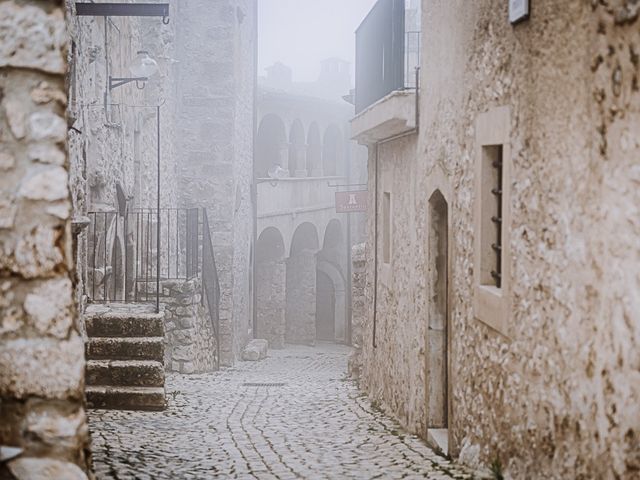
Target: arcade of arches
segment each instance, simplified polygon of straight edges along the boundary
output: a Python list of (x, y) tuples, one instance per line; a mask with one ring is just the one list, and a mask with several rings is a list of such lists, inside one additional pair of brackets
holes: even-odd
[(256, 249), (256, 285), (258, 304), (258, 337), (267, 339), (271, 348), (283, 348), (285, 343), (315, 345), (317, 341), (347, 342), (348, 338), (345, 240), (342, 225), (338, 219), (332, 219), (327, 226), (321, 242), (316, 226), (307, 222), (300, 224), (296, 229), (288, 248), (280, 231), (273, 227), (268, 227), (260, 234)]

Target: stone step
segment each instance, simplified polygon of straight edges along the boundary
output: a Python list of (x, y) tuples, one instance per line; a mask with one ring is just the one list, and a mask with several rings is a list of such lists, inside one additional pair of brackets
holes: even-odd
[(87, 315), (85, 324), (88, 337), (164, 337), (164, 312), (158, 313), (143, 313), (107, 312), (109, 313)]
[(164, 387), (164, 368), (162, 363), (157, 361), (139, 360), (88, 360), (86, 366), (86, 374), (85, 383), (89, 386), (123, 386), (146, 387)]
[(85, 353), (88, 360), (152, 360), (163, 362), (164, 358), (164, 341), (163, 337), (91, 337), (85, 345)]
[(165, 391), (163, 387), (123, 387), (101, 386), (87, 386), (85, 390), (88, 407), (98, 409), (137, 410), (163, 410), (165, 407)]

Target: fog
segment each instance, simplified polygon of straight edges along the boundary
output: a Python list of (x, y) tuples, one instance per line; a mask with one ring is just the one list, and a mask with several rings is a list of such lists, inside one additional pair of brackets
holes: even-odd
[(304, 82), (316, 80), (319, 72), (319, 64), (321, 60), (332, 57), (339, 57), (352, 63), (352, 72), (355, 58), (355, 37), (354, 32), (374, 4), (376, 0), (259, 0), (259, 56), (258, 60), (259, 70), (258, 74), (263, 76), (265, 68), (279, 61), (293, 68), (293, 81)]

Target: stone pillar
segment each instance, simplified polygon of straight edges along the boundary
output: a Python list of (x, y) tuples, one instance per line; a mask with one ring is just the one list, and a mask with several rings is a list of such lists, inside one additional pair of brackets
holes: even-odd
[(258, 338), (268, 340), (270, 348), (279, 349), (284, 348), (285, 340), (285, 319), (286, 299), (285, 295), (286, 277), (286, 265), (284, 261), (271, 260), (257, 263), (256, 280), (256, 285), (258, 300)]
[(65, 85), (67, 36), (62, 2), (23, 1), (0, 1), (0, 161), (0, 444), (4, 454), (16, 455), (11, 461), (0, 465), (0, 478), (37, 479), (52, 478), (85, 479), (88, 466), (88, 431), (83, 403), (84, 349), (73, 299), (73, 282), (74, 271), (70, 215), (71, 210), (66, 142), (67, 134)]
[(287, 260), (286, 291), (286, 342), (295, 344), (316, 345), (316, 324), (315, 320), (316, 308), (316, 253), (311, 250), (304, 250)]
[(307, 147), (303, 144), (299, 144), (291, 143), (289, 149), (290, 147), (290, 153), (293, 157), (293, 161), (289, 163), (294, 166), (294, 171), (289, 173), (293, 176), (301, 178), (307, 177), (306, 162), (306, 153)]
[(359, 379), (362, 369), (362, 354), (364, 334), (363, 329), (365, 324), (367, 311), (366, 296), (365, 288), (366, 284), (366, 265), (365, 244), (354, 245), (352, 251), (352, 326), (352, 344), (354, 349), (349, 359), (348, 366), (349, 374), (355, 379)]
[(312, 177), (318, 177), (322, 176), (322, 149), (321, 145), (312, 145), (307, 146), (307, 156), (306, 161), (307, 163), (308, 175)]

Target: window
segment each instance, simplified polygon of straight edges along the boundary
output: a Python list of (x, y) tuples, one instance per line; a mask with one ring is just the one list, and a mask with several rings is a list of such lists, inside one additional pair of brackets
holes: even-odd
[(390, 192), (384, 192), (383, 203), (383, 264), (391, 264), (391, 243), (392, 239), (391, 234), (391, 196)]
[(475, 194), (474, 257), (474, 315), (478, 319), (503, 335), (508, 336), (508, 320), (510, 312), (510, 249), (509, 245), (510, 209), (510, 111), (508, 107), (498, 107), (478, 116), (476, 127), (476, 164), (475, 168), (476, 184)]
[(482, 146), (482, 162), (481, 171), (482, 179), (480, 203), (482, 211), (481, 236), (480, 281), (482, 285), (491, 285), (501, 289), (502, 271), (502, 227), (503, 149), (502, 145)]

